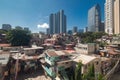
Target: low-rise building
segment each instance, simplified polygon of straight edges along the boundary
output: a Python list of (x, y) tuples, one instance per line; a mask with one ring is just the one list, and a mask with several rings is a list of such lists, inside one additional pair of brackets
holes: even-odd
[(10, 54), (0, 54), (0, 80), (4, 80), (5, 77), (8, 76), (8, 71), (9, 67), (7, 65), (9, 61)]
[(88, 73), (88, 71), (90, 67), (90, 66), (94, 66), (95, 79), (98, 75), (99, 74), (101, 74), (101, 61), (99, 57), (92, 56), (90, 55), (80, 54), (80, 51), (79, 53), (73, 56), (73, 60), (75, 64), (73, 65), (77, 65), (77, 63), (81, 62), (82, 64), (82, 74), (84, 74)]
[(27, 55), (38, 55), (42, 54), (44, 48), (42, 47), (34, 47), (30, 48), (23, 48), (23, 52)]
[(14, 76), (10, 78), (12, 78), (12, 80), (16, 79), (15, 78), (15, 76), (18, 76), (20, 72), (21, 73), (25, 73), (23, 72), (28, 73), (30, 73), (34, 71), (39, 68), (40, 68), (40, 63), (39, 59), (40, 59), (44, 56), (40, 55), (42, 54), (42, 49), (44, 48), (40, 47), (35, 47), (31, 48), (21, 48), (20, 50), (14, 51), (15, 50), (11, 51), (10, 52), (11, 57), (9, 71), (10, 72), (10, 76)]
[(0, 43), (7, 43), (8, 42), (6, 38), (6, 34), (0, 34)]
[(119, 36), (113, 37), (112, 42), (112, 44), (120, 44), (120, 34)]
[(83, 44), (79, 43), (78, 43), (75, 48), (75, 49), (79, 54), (79, 52), (83, 54), (93, 54), (97, 52), (99, 48), (99, 45), (94, 43)]
[[(70, 69), (72, 66), (72, 60), (70, 58), (70, 54), (71, 54), (75, 51), (71, 52), (68, 52), (64, 50), (58, 51), (52, 50), (49, 50), (45, 51), (45, 64), (44, 62), (43, 67), (46, 73), (53, 78), (56, 78), (54, 77), (58, 76), (58, 74), (62, 75), (63, 76), (67, 76), (66, 78), (68, 79), (68, 77), (66, 73), (65, 71), (66, 69)], [(66, 80), (65, 77), (63, 78)]]
[(31, 45), (35, 45), (40, 46), (44, 43), (44, 41), (47, 37), (44, 33), (40, 32), (41, 33), (32, 33)]
[[(58, 51), (52, 50), (48, 50), (44, 52), (45, 56), (45, 60), (42, 65), (43, 65), (43, 67), (46, 73), (53, 78), (58, 77), (63, 76), (63, 79), (66, 80), (69, 78), (70, 74), (73, 75), (75, 74), (72, 72), (71, 73), (71, 69), (74, 69), (79, 62), (82, 62), (83, 66), (82, 64), (82, 74), (87, 73), (90, 65), (93, 65), (94, 67), (96, 77), (97, 75), (97, 74), (101, 73), (101, 63), (100, 58), (93, 56), (82, 54), (79, 53), (81, 52), (78, 53), (74, 50), (62, 50)], [(69, 70), (69, 74), (68, 72)]]

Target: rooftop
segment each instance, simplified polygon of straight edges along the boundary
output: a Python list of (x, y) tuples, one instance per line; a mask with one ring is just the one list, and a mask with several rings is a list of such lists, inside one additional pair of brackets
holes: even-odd
[(24, 54), (18, 53), (12, 56), (12, 58), (16, 60), (18, 59), (23, 60), (34, 60), (38, 59), (42, 57), (42, 55), (36, 56), (28, 56)]
[(10, 47), (12, 45), (8, 44), (0, 44), (0, 47)]
[(76, 54), (75, 56), (74, 54), (73, 61), (78, 62), (80, 62), (81, 60), (82, 64), (84, 64), (84, 65), (89, 63), (92, 62), (92, 61), (97, 59), (97, 57), (88, 55), (80, 54)]
[(47, 50), (47, 55), (51, 57), (55, 57), (65, 55), (69, 55), (75, 52), (74, 50), (64, 50), (56, 51), (52, 50), (51, 52), (51, 50)]
[(33, 47), (31, 48), (24, 48), (24, 50), (32, 50), (39, 49), (43, 49), (43, 47)]

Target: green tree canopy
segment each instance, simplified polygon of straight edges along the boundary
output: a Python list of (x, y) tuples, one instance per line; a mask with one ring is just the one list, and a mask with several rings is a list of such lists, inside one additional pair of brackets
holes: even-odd
[(11, 30), (7, 32), (7, 36), (6, 37), (9, 43), (11, 43), (12, 46), (28, 46), (30, 42), (31, 36), (32, 35), (28, 32), (23, 30), (18, 29), (14, 29), (12, 30)]
[(87, 32), (85, 33), (78, 33), (76, 36), (80, 37), (82, 43), (90, 43), (95, 42), (95, 40), (100, 38), (105, 35), (108, 35), (106, 33), (102, 32)]
[(7, 32), (7, 30), (0, 29), (0, 34), (6, 34)]
[(82, 72), (81, 68), (82, 70), (82, 62), (79, 62), (76, 69), (75, 70), (75, 80), (82, 80), (82, 75), (81, 70)]

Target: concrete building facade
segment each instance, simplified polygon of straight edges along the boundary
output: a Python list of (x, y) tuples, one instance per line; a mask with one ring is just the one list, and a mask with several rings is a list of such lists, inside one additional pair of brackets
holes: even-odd
[(120, 0), (114, 0), (114, 32), (115, 34), (119, 34), (120, 32)]
[(100, 30), (101, 32), (105, 32), (105, 28), (104, 24), (105, 26), (104, 22), (101, 22), (101, 26)]
[(84, 33), (87, 32), (88, 32), (88, 27), (85, 27), (84, 29)]
[(97, 52), (99, 47), (99, 45), (94, 43), (83, 44), (79, 43), (78, 43), (75, 48), (76, 52), (81, 52), (83, 54), (93, 54)]
[(78, 30), (77, 26), (74, 26), (73, 29), (73, 33), (77, 33), (78, 31)]
[(2, 29), (5, 30), (11, 30), (12, 26), (9, 24), (2, 24)]
[(105, 32), (109, 34), (113, 34), (114, 32), (114, 0), (106, 0), (105, 5)]
[(28, 27), (24, 27), (25, 32), (26, 31), (30, 31)]
[(65, 15), (63, 10), (58, 11), (60, 12), (54, 14), (50, 14), (49, 20), (50, 28), (50, 34), (55, 34), (55, 33), (59, 34), (60, 33), (66, 33), (66, 15)]

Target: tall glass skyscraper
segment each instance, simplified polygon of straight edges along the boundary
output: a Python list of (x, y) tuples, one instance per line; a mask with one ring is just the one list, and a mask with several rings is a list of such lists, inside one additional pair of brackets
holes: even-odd
[(51, 34), (55, 33), (54, 32), (53, 28), (54, 30), (54, 22), (55, 22), (54, 18), (54, 14), (50, 14), (49, 21), (50, 29), (49, 27), (50, 33)]
[(66, 33), (66, 15), (64, 15), (64, 11), (62, 10), (58, 11), (60, 12), (54, 14), (50, 14), (49, 20), (50, 28), (50, 34), (53, 34), (58, 33), (56, 34), (62, 33)]
[(91, 32), (99, 32), (100, 30), (101, 21), (101, 17), (100, 10), (101, 12), (99, 4), (97, 4), (91, 8), (88, 12), (88, 31)]

